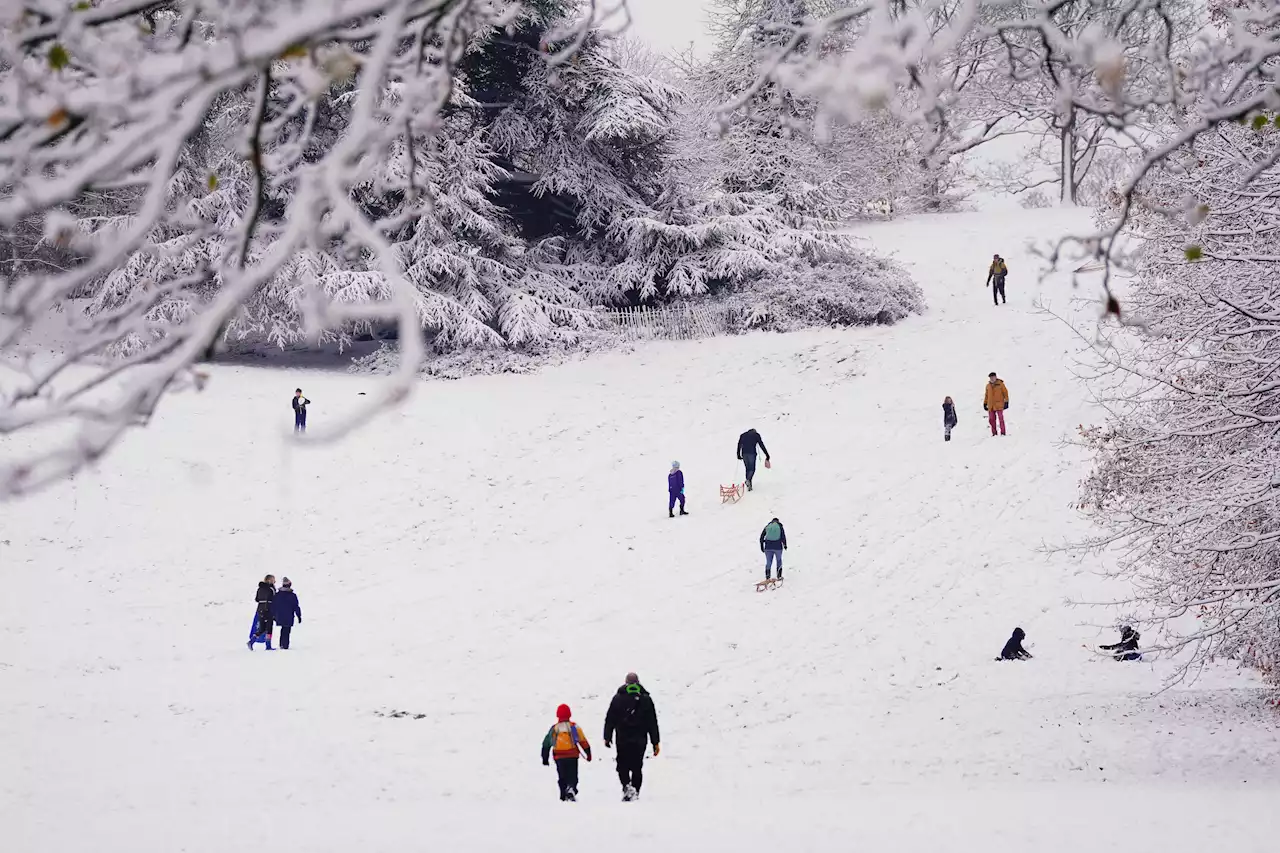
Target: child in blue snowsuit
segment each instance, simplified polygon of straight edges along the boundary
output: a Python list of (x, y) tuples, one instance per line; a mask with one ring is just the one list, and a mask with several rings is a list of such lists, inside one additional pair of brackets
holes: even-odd
[(684, 478), (678, 461), (673, 461), (668, 477), (669, 493), (669, 517), (675, 517), (674, 509), (677, 502), (680, 504), (680, 516), (688, 515), (685, 509)]

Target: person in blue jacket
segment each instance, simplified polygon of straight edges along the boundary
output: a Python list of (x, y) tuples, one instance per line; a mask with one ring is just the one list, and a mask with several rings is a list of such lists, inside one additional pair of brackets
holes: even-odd
[(680, 506), (680, 515), (685, 516), (689, 514), (685, 511), (684, 477), (678, 461), (672, 461), (668, 478), (669, 492), (669, 517), (675, 517), (674, 509), (677, 502)]
[(296, 617), (298, 623), (302, 623), (302, 616), (298, 599), (292, 588), (290, 578), (284, 577), (281, 588), (275, 595), (271, 602), (273, 618), (276, 625), (280, 626), (279, 647), (282, 651), (290, 648), (290, 633)]

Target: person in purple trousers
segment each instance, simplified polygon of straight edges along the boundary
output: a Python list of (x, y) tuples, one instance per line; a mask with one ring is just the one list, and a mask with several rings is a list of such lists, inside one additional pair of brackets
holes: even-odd
[(671, 467), (668, 478), (669, 492), (669, 517), (675, 517), (674, 509), (678, 501), (680, 507), (680, 515), (685, 516), (689, 514), (685, 510), (684, 477), (678, 461), (673, 461)]

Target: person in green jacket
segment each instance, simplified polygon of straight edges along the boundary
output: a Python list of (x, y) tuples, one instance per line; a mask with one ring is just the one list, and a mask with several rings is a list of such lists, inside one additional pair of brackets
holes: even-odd
[(760, 536), (760, 547), (766, 558), (766, 580), (771, 579), (772, 567), (776, 559), (777, 567), (777, 577), (782, 580), (783, 560), (782, 562), (783, 552), (788, 546), (784, 527), (776, 516), (764, 528)]

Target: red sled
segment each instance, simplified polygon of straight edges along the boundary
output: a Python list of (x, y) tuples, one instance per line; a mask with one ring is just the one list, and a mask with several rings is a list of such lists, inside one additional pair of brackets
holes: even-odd
[(730, 485), (720, 485), (720, 494), (722, 503), (736, 503), (743, 496), (745, 484), (732, 484)]

